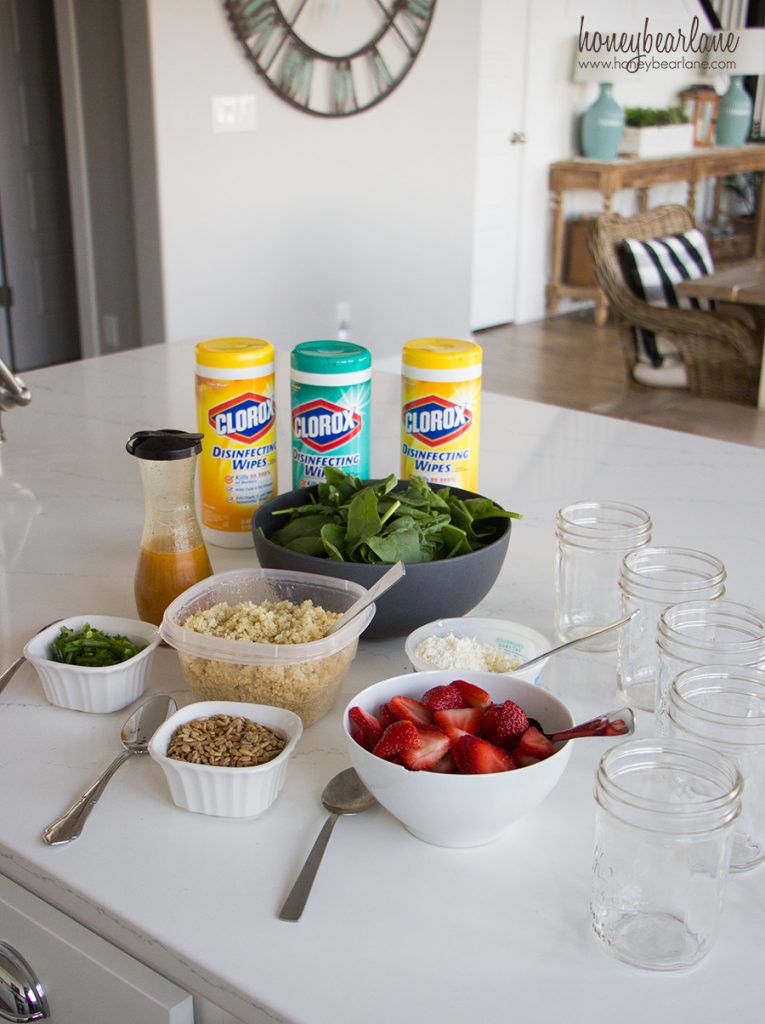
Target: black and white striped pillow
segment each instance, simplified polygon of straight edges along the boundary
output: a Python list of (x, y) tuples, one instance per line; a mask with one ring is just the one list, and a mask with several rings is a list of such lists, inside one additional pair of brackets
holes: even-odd
[[(637, 296), (653, 306), (712, 310), (716, 307), (713, 301), (678, 296), (675, 285), (684, 280), (700, 277), (714, 272), (713, 260), (704, 234), (695, 227), (686, 232), (651, 240), (625, 239), (618, 246), (618, 256), (626, 284)], [(668, 358), (678, 361), (680, 353), (665, 340), (656, 337), (653, 332), (638, 328), (634, 331), (638, 360), (659, 367)]]

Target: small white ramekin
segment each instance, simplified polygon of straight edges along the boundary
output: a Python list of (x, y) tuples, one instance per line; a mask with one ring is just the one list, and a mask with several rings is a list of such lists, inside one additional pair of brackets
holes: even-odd
[[(156, 731), (149, 744), (149, 754), (163, 769), (173, 800), (177, 806), (193, 812), (222, 817), (251, 818), (261, 815), (275, 802), (284, 784), (289, 760), (304, 730), (300, 717), (289, 710), (271, 706), (232, 701), (203, 701), (187, 705), (166, 720)], [(281, 753), (267, 763), (251, 767), (228, 767), (194, 764), (166, 756), (171, 737), (178, 727), (194, 719), (211, 717), (217, 714), (241, 716), (271, 729), (288, 741)]]
[[(53, 705), (86, 712), (107, 713), (121, 709), (137, 700), (145, 691), (152, 658), (160, 642), (157, 626), (139, 620), (92, 614), (63, 619), (48, 627), (27, 642), (24, 648), (24, 656), (35, 668), (39, 677), (47, 700)], [(84, 667), (56, 662), (49, 658), (50, 645), (59, 634), (62, 626), (78, 629), (86, 623), (105, 633), (127, 636), (130, 640), (146, 645), (137, 655), (117, 665), (102, 667)]]

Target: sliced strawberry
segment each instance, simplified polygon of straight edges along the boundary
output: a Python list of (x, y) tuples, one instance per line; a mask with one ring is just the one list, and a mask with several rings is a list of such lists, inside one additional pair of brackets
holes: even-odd
[(354, 739), (367, 750), (372, 750), (383, 734), (383, 727), (378, 719), (358, 706), (354, 706), (349, 711), (349, 730)]
[(435, 710), (434, 715), (434, 724), (438, 725), (450, 739), (456, 739), (466, 733), (477, 734), (484, 712), (479, 708), (464, 708), (445, 710)]
[(556, 752), (556, 748), (549, 738), (534, 726), (529, 726), (518, 741), (514, 756), (518, 765), (524, 765), (545, 759)]
[(433, 722), (433, 712), (420, 701), (413, 698), (402, 696), (394, 696), (389, 703), (390, 710), (395, 715), (397, 719), (404, 719), (414, 723), (427, 725)]
[(422, 703), (433, 710), (460, 709), (466, 707), (466, 702), (464, 698), (457, 687), (450, 685), (440, 685), (430, 688), (422, 697)]
[(493, 704), (484, 711), (479, 731), (481, 735), (496, 745), (502, 746), (513, 745), (518, 738), (528, 729), (529, 723), (525, 712), (518, 704), (510, 699), (501, 704)]
[(440, 773), (449, 774), (457, 772), (457, 765), (450, 749), (440, 760), (429, 769), (432, 773)]
[(449, 738), (439, 730), (430, 730), (420, 729), (419, 734), (419, 745), (405, 748), (400, 754), (404, 766), (411, 770), (428, 770), (438, 763), (449, 752), (450, 744)]
[(464, 680), (454, 680), (450, 685), (458, 689), (468, 706), (484, 708), (488, 707), (491, 703), (491, 698), (487, 691), (471, 683)]
[(391, 724), (398, 719), (391, 709), (389, 703), (384, 703), (379, 708), (378, 713), (378, 717), (384, 730)]
[(459, 771), (465, 774), (479, 774), (501, 772), (513, 769), (515, 765), (512, 756), (506, 751), (492, 744), (486, 740), (467, 734), (458, 739), (453, 746), (454, 757)]
[(372, 753), (384, 759), (392, 759), (408, 748), (418, 746), (420, 742), (420, 736), (413, 723), (407, 720), (400, 720), (394, 722), (386, 728), (377, 744), (373, 748)]

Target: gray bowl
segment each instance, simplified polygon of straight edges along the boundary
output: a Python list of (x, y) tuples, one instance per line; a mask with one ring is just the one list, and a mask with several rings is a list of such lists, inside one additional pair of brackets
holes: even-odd
[[(496, 540), (470, 554), (443, 560), (406, 564), (406, 575), (376, 602), (376, 613), (363, 635), (365, 639), (404, 636), (422, 624), (441, 618), (461, 616), (474, 608), (488, 593), (500, 572), (509, 544), (511, 519), (499, 519), (500, 532)], [(369, 588), (387, 571), (389, 565), (334, 561), (291, 551), (269, 540), (269, 535), (285, 523), (284, 516), (274, 516), (273, 512), (307, 503), (316, 487), (291, 490), (261, 505), (253, 517), (252, 529), (256, 554), (262, 567), (304, 571), (350, 580)], [(462, 498), (478, 497), (474, 492), (451, 487), (451, 492)]]

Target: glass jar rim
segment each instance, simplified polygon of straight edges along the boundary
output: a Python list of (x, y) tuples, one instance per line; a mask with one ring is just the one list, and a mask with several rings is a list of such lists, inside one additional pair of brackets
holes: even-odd
[[(619, 582), (623, 589), (639, 591), (649, 597), (675, 593), (680, 595), (680, 601), (686, 593), (692, 597), (695, 591), (719, 591), (706, 596), (719, 597), (725, 593), (726, 569), (721, 560), (715, 556), (695, 549), (678, 547), (641, 546), (625, 554), (620, 570)], [(676, 574), (671, 577), (661, 578), (660, 573)], [(702, 566), (709, 570), (706, 575), (702, 575)]]
[[(765, 615), (751, 606), (727, 600), (713, 598), (702, 600), (679, 602), (664, 609), (659, 616), (657, 627), (657, 641), (660, 646), (682, 647), (691, 652), (707, 652), (713, 649), (718, 654), (758, 654), (754, 664), (765, 658)], [(757, 628), (759, 634), (743, 636), (739, 639), (726, 641), (715, 638), (713, 646), (709, 642), (683, 631), (682, 626), (699, 626), (703, 618), (711, 619), (710, 624), (721, 626), (748, 626)], [(697, 654), (697, 663), (702, 664), (704, 659)]]
[[(736, 765), (722, 753), (702, 743), (669, 737), (632, 739), (612, 747), (601, 756), (596, 775), (596, 796), (599, 802), (611, 812), (634, 824), (637, 816), (650, 815), (654, 831), (678, 834), (694, 834), (706, 832), (728, 825), (740, 815), (743, 779)], [(652, 767), (652, 761), (665, 754), (689, 765), (704, 766), (716, 774), (720, 793), (700, 800), (685, 808), (674, 802), (639, 795), (617, 781), (619, 777)], [(614, 770), (619, 761), (626, 763), (631, 756), (637, 759), (632, 767), (626, 766), (614, 774)], [(645, 820), (641, 818), (641, 827), (646, 827)]]
[[(559, 509), (555, 517), (555, 532), (559, 541), (571, 545), (619, 548), (626, 549), (647, 544), (651, 539), (652, 521), (650, 515), (637, 506), (621, 502), (603, 501), (583, 501), (569, 504)], [(613, 518), (604, 520), (595, 518), (598, 512), (605, 513)], [(577, 513), (581, 513), (581, 518), (577, 518)]]
[[(749, 666), (723, 665), (695, 666), (680, 673), (671, 684), (668, 696), (668, 718), (685, 729), (685, 723), (677, 720), (681, 716), (731, 732), (726, 738), (743, 744), (765, 744), (765, 671)], [(717, 694), (752, 698), (762, 705), (761, 713), (741, 715), (730, 714), (699, 705), (692, 698), (713, 694)], [(731, 685), (725, 685), (721, 680), (730, 679)]]

